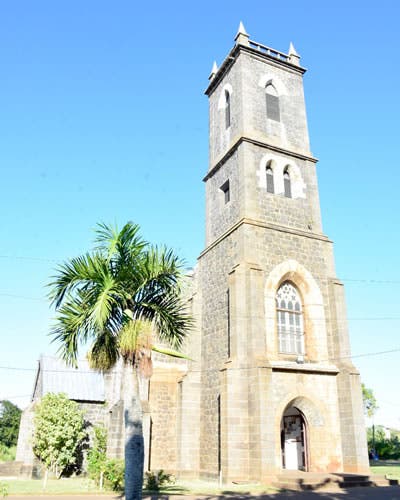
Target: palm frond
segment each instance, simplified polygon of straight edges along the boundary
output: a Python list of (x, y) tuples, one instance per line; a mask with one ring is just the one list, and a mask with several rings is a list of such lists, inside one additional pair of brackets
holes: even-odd
[(53, 276), (53, 280), (48, 285), (50, 290), (48, 295), (51, 301), (51, 304), (58, 308), (64, 300), (67, 295), (72, 293), (77, 288), (83, 289), (93, 284), (97, 280), (98, 274), (98, 269), (104, 259), (98, 254), (91, 255), (88, 253), (84, 255), (74, 258), (59, 265), (56, 270), (57, 274)]
[(113, 316), (112, 312), (119, 309), (122, 311), (126, 305), (126, 298), (123, 290), (117, 280), (111, 275), (109, 273), (106, 267), (97, 277), (96, 283), (92, 287), (85, 289), (85, 299), (88, 304), (90, 304), (92, 321), (96, 324), (98, 329), (102, 330)]
[(179, 351), (164, 347), (160, 346), (152, 345), (151, 347), (152, 351), (172, 357), (182, 359), (193, 361), (193, 359), (191, 358)]
[(76, 366), (78, 346), (86, 341), (95, 334), (95, 326), (91, 319), (91, 311), (82, 300), (80, 295), (72, 301), (65, 302), (59, 309), (56, 318), (55, 326), (51, 329), (50, 334), (53, 337), (52, 342), (56, 342), (60, 343), (59, 353), (63, 360), (70, 365)]
[(147, 244), (138, 234), (140, 229), (138, 225), (131, 222), (127, 222), (120, 231), (117, 225), (113, 226), (102, 223), (98, 223), (96, 231), (97, 236), (95, 241), (99, 245), (95, 248), (104, 255), (108, 261), (113, 261), (117, 268), (122, 266), (121, 264), (125, 263), (134, 256), (138, 255)]
[(153, 322), (156, 328), (157, 333), (161, 341), (166, 342), (174, 348), (179, 349), (193, 325), (193, 321), (190, 315), (185, 312), (184, 305), (179, 297), (171, 294), (167, 296), (159, 294), (148, 297), (148, 302), (144, 301), (136, 305), (137, 316)]

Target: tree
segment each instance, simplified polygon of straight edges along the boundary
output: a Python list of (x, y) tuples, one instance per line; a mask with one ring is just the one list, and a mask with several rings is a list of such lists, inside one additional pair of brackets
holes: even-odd
[[(144, 455), (144, 448), (142, 428), (142, 411), (138, 387), (138, 378), (140, 374), (151, 376), (151, 350), (176, 356), (185, 357), (177, 352), (191, 323), (191, 317), (184, 312), (180, 291), (180, 282), (182, 275), (182, 263), (171, 250), (150, 245), (139, 236), (139, 227), (129, 222), (121, 229), (100, 223), (96, 230), (96, 246), (92, 252), (70, 260), (60, 265), (51, 283), (50, 297), (58, 313), (55, 326), (52, 332), (55, 341), (60, 342), (60, 353), (67, 363), (76, 365), (79, 342), (91, 341), (88, 357), (91, 367), (100, 370), (108, 370), (122, 357), (124, 372), (123, 393), (125, 433), (125, 500), (140, 499), (142, 494)], [(153, 343), (156, 339), (168, 344), (171, 349), (158, 347)]]
[(364, 412), (366, 416), (370, 418), (373, 417), (378, 408), (377, 402), (372, 390), (372, 389), (367, 388), (362, 382), (362, 392), (363, 400)]
[(20, 422), (22, 410), (17, 406), (11, 402), (7, 400), (2, 400), (0, 403), (0, 443), (8, 448), (17, 445)]
[(45, 483), (49, 469), (59, 478), (67, 467), (76, 464), (81, 445), (87, 434), (85, 430), (85, 425), (83, 413), (79, 408), (78, 404), (68, 399), (67, 395), (61, 393), (57, 394), (47, 393), (35, 407), (33, 447), (34, 452), (44, 464), (46, 468)]
[(396, 460), (400, 458), (400, 441), (398, 435), (392, 430), (386, 429), (381, 426), (374, 426), (367, 429), (368, 449), (375, 454), (381, 459), (391, 459)]

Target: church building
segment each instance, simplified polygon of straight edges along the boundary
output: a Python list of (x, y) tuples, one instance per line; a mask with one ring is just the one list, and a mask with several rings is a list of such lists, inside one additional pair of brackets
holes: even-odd
[[(234, 45), (219, 68), (214, 64), (206, 91), (209, 101), (209, 168), (204, 178), (206, 194), (206, 234), (205, 247), (189, 280), (188, 300), (196, 325), (187, 342), (186, 351), (191, 360), (168, 361), (156, 355), (153, 377), (141, 387), (144, 413), (144, 434), (146, 446), (145, 470), (162, 469), (176, 473), (180, 477), (199, 477), (224, 481), (269, 481), (285, 469), (314, 472), (368, 473), (369, 469), (359, 373), (351, 362), (343, 283), (336, 277), (332, 242), (322, 231), (315, 158), (310, 150), (303, 86), (304, 69), (292, 43), (287, 54), (252, 41), (241, 23)], [(101, 418), (109, 429), (108, 454), (117, 457), (123, 457), (123, 420), (119, 380), (117, 371), (106, 376)], [(88, 396), (74, 395), (75, 399), (88, 406)], [(20, 460), (27, 459), (21, 446)]]

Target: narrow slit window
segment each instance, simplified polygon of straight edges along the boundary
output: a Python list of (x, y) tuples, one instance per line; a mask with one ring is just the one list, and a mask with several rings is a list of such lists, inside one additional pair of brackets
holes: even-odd
[(227, 353), (229, 359), (231, 355), (231, 349), (230, 320), (230, 292), (228, 288), (227, 293), (227, 341)]
[(283, 177), (284, 183), (284, 193), (285, 197), (290, 198), (292, 197), (291, 180), (288, 170), (285, 170)]
[(222, 191), (223, 195), (224, 203), (227, 204), (230, 200), (230, 191), (229, 180), (228, 180), (221, 186), (220, 190)]
[(269, 166), (267, 166), (266, 171), (266, 182), (267, 192), (273, 194), (274, 192), (274, 176), (272, 168)]
[(272, 84), (268, 84), (265, 89), (266, 94), (266, 98), (267, 118), (279, 122), (280, 120), (280, 106), (279, 97), (275, 88)]
[(230, 127), (231, 121), (231, 112), (230, 99), (230, 95), (228, 91), (225, 91), (225, 125), (226, 129)]

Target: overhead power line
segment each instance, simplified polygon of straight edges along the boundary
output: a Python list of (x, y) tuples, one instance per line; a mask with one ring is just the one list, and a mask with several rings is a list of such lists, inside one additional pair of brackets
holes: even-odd
[[(400, 352), (400, 347), (392, 349), (383, 351), (378, 351), (347, 356), (326, 359), (324, 360), (318, 360), (319, 363), (328, 362), (333, 362), (348, 359), (377, 356), (382, 355), (398, 352)], [(4, 370), (23, 371), (37, 371), (37, 368), (30, 368), (7, 366), (0, 366), (0, 369)], [(73, 373), (75, 369), (71, 368), (69, 369), (42, 369), (42, 373)], [(219, 367), (218, 369), (200, 370), (190, 370), (194, 372), (198, 372), (219, 371)], [(252, 366), (250, 367), (243, 367), (231, 368), (236, 370), (250, 369), (255, 368)], [(88, 373), (93, 373), (93, 371), (85, 370), (76, 371), (77, 374)]]
[[(59, 264), (70, 260), (70, 258), (62, 258), (58, 259), (32, 256), (3, 255), (2, 255), (0, 255), (0, 259), (7, 259), (22, 260), (44, 262), (54, 263)], [(379, 279), (365, 278), (361, 279), (355, 278), (345, 278), (337, 277), (340, 281), (351, 283), (355, 283), (386, 284), (400, 284), (400, 280)], [(329, 280), (336, 277), (330, 277), (319, 275), (314, 275), (313, 273), (313, 277), (322, 280)]]

